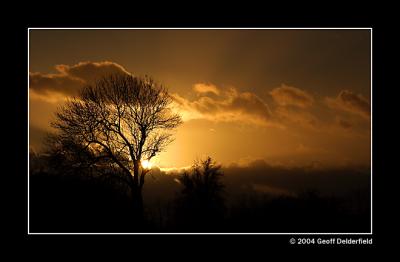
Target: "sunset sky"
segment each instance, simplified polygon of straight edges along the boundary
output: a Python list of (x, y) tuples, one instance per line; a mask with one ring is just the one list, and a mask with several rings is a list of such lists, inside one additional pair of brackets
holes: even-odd
[(48, 30), (30, 29), (29, 34), (29, 112), (30, 147), (39, 152), (42, 148), (44, 133), (51, 130), (50, 123), (57, 108), (69, 97), (75, 95), (80, 88), (106, 74), (122, 72), (137, 75), (149, 75), (167, 87), (174, 99), (174, 106), (182, 115), (184, 122), (176, 131), (174, 142), (153, 161), (155, 165), (166, 168), (190, 166), (195, 160), (209, 155), (224, 165), (246, 165), (259, 159), (271, 164), (291, 166), (370, 166), (371, 128), (371, 30), (165, 30)]

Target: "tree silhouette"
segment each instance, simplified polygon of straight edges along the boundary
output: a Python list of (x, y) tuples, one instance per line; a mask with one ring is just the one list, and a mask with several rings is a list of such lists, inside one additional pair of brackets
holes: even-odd
[(221, 166), (216, 164), (209, 156), (207, 159), (195, 163), (189, 172), (184, 172), (178, 179), (183, 186), (181, 193), (177, 200), (177, 213), (179, 226), (188, 229), (194, 229), (209, 230), (219, 226), (219, 221), (222, 217), (224, 209), (224, 198), (223, 196), (224, 186), (221, 180), (223, 174), (221, 170)]
[(165, 88), (149, 77), (136, 77), (128, 75), (112, 75), (101, 79), (93, 86), (89, 85), (82, 89), (79, 96), (68, 101), (56, 114), (56, 120), (51, 124), (57, 131), (56, 135), (51, 138), (54, 144), (58, 145), (55, 150), (62, 155), (72, 152), (73, 158), (80, 162), (90, 165), (102, 163), (118, 169), (124, 174), (131, 189), (135, 209), (139, 215), (143, 214), (143, 208), (142, 189), (145, 181), (145, 177), (149, 170), (142, 166), (142, 160), (150, 160), (166, 147), (173, 139), (170, 131), (176, 128), (182, 121), (179, 115), (172, 112), (171, 105), (172, 100)]

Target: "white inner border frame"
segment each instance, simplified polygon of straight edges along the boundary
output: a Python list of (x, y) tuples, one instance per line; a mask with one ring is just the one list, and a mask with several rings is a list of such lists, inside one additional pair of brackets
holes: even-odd
[[(28, 235), (372, 235), (373, 233), (373, 157), (373, 145), (372, 141), (373, 125), (372, 127), (373, 119), (373, 91), (373, 31), (373, 27), (361, 27), (349, 28), (345, 27), (334, 28), (330, 27), (326, 28), (303, 28), (299, 27), (287, 28), (281, 28), (277, 27), (273, 28), (266, 28), (262, 27), (258, 28), (245, 28), (247, 27), (232, 28), (228, 27), (224, 28), (219, 28), (207, 27), (203, 28), (199, 27), (193, 28), (178, 27), (176, 28), (172, 27), (142, 28), (144, 27), (131, 28), (127, 27), (127, 28), (120, 27), (120, 28), (107, 27), (101, 28), (52, 28), (38, 27), (34, 28), (28, 27), (27, 29), (28, 49), (27, 53), (28, 65), (27, 71), (28, 93), (28, 132), (27, 136), (28, 140), (27, 151), (28, 156), (27, 177), (28, 185), (27, 183), (28, 191), (28, 217), (27, 221)], [(370, 77), (371, 117), (370, 122), (371, 142), (370, 146), (371, 150), (370, 156), (371, 162), (371, 171), (370, 184), (371, 188), (370, 211), (370, 232), (366, 233), (362, 232), (357, 233), (328, 233), (330, 232), (318, 233), (313, 232), (307, 233), (302, 232), (286, 233), (259, 233), (255, 232), (241, 233), (166, 233), (159, 232), (161, 233), (34, 233), (30, 232), (30, 213), (29, 196), (30, 194), (29, 187), (29, 110), (30, 106), (29, 101), (29, 74), (30, 70), (29, 65), (29, 59), (30, 55), (29, 51), (30, 45), (29, 35), (31, 30), (166, 30), (164, 29), (175, 30), (370, 30), (370, 67), (371, 65)]]

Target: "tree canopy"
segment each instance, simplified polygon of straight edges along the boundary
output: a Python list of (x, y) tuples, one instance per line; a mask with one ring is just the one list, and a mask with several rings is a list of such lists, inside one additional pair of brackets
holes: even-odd
[(119, 168), (128, 175), (133, 177), (133, 185), (143, 187), (144, 177), (147, 172), (141, 165), (141, 160), (150, 160), (160, 152), (173, 140), (171, 131), (182, 123), (180, 115), (173, 112), (171, 105), (172, 100), (166, 88), (149, 77), (136, 77), (129, 75), (111, 75), (97, 81), (95, 85), (88, 85), (82, 89), (79, 96), (68, 101), (56, 114), (56, 119), (51, 125), (58, 130), (56, 137), (58, 141), (69, 145), (74, 144), (79, 146), (71, 148), (89, 151), (93, 160), (100, 160), (109, 159), (111, 164)]

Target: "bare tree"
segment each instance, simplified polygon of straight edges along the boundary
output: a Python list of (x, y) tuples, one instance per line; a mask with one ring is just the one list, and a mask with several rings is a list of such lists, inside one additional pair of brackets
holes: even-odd
[(180, 116), (172, 111), (171, 106), (172, 99), (165, 88), (149, 77), (135, 77), (128, 75), (113, 75), (97, 81), (95, 85), (83, 88), (79, 96), (72, 99), (56, 113), (56, 119), (51, 125), (58, 130), (57, 136), (60, 141), (74, 141), (81, 149), (88, 150), (92, 156), (90, 160), (101, 160), (108, 159), (111, 164), (123, 171), (132, 190), (135, 208), (142, 213), (143, 209), (142, 190), (145, 180), (145, 176), (150, 171), (141, 165), (143, 160), (149, 161), (166, 147), (173, 139), (170, 131), (176, 128), (182, 121)]

